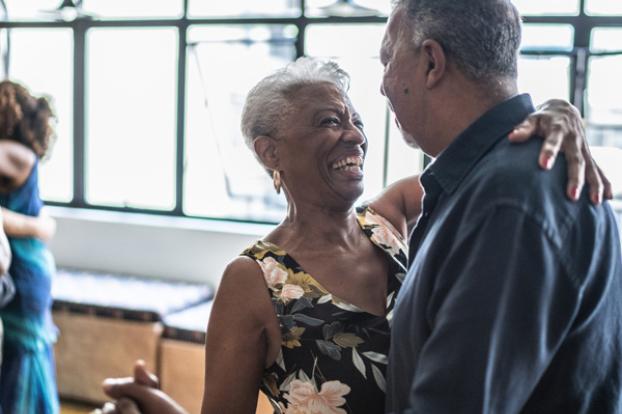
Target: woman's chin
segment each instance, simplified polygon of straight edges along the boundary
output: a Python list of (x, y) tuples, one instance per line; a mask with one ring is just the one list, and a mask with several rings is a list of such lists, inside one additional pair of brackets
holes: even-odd
[(355, 205), (355, 204), (361, 196), (363, 194), (364, 188), (362, 181), (357, 185), (351, 185), (346, 188), (341, 188), (338, 192), (340, 200), (343, 201), (344, 207), (350, 208)]

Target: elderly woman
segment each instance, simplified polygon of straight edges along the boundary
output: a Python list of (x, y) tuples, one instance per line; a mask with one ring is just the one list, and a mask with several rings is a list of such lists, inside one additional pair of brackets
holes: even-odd
[[(419, 215), (422, 193), (417, 177), (407, 178), (388, 188), (373, 201), (355, 210), (353, 206), (363, 191), (363, 170), (367, 148), (362, 120), (347, 96), (348, 75), (335, 64), (303, 58), (261, 81), (248, 95), (242, 118), (242, 130), (249, 146), (265, 169), (272, 175), (276, 191), (284, 191), (288, 204), (287, 215), (275, 229), (232, 261), (226, 269), (212, 309), (206, 343), (205, 382), (202, 413), (254, 413), (258, 389), (267, 394), (277, 413), (384, 413), (385, 376), (392, 310), (407, 267), (407, 230)], [(131, 397), (145, 413), (180, 413), (184, 410), (155, 387), (157, 381), (138, 365), (133, 379), (108, 380), (103, 388), (114, 398)], [(555, 112), (533, 115), (532, 124), (541, 127), (536, 131), (545, 135), (558, 128), (550, 128), (555, 116), (562, 115), (566, 121), (558, 126), (569, 130), (568, 138), (583, 134), (575, 115), (563, 104)], [(109, 405), (104, 411), (134, 412), (133, 404), (125, 400), (116, 407)], [(527, 126), (523, 135), (530, 135), (532, 127)]]

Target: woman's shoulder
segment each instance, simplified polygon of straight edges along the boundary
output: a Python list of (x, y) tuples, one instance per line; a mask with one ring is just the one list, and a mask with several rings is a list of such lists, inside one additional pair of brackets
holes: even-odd
[(244, 254), (236, 257), (229, 262), (223, 273), (223, 281), (225, 278), (232, 279), (252, 279), (261, 273), (261, 269), (256, 262), (251, 256)]
[(264, 308), (267, 302), (269, 305), (269, 298), (266, 294), (265, 282), (263, 280), (261, 269), (253, 259), (247, 256), (239, 256), (230, 261), (224, 271), (216, 295), (216, 303), (221, 307), (229, 309), (245, 309), (247, 314), (252, 314), (258, 309)]

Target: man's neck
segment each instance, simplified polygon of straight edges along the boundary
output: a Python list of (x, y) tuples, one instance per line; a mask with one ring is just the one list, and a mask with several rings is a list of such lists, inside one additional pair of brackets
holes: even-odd
[(518, 93), (516, 82), (502, 82), (492, 85), (483, 86), (468, 81), (464, 81), (455, 88), (447, 88), (445, 93), (434, 103), (435, 117), (435, 122), (431, 123), (427, 135), (430, 139), (428, 147), (423, 149), (429, 156), (436, 157), (448, 147), (459, 135), (488, 111)]

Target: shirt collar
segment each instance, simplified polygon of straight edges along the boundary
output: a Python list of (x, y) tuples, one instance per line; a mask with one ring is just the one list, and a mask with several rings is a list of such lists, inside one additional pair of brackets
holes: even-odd
[(453, 193), (463, 179), (483, 156), (501, 139), (507, 136), (515, 126), (522, 122), (534, 109), (531, 98), (528, 94), (521, 94), (508, 99), (489, 110), (461, 133), (455, 139), (424, 172), (421, 177), (421, 182), (426, 191), (440, 187), (448, 194)]

